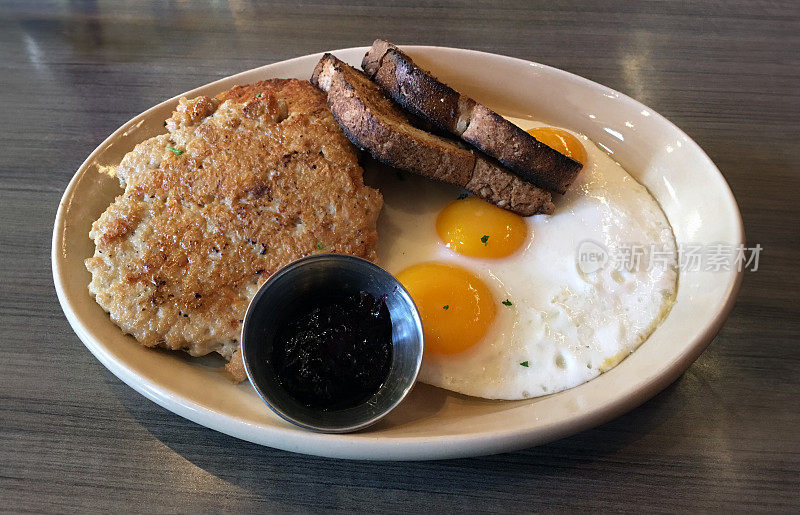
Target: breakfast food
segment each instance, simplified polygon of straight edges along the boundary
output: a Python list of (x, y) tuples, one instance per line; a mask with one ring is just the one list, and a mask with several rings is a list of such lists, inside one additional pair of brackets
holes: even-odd
[(448, 140), (414, 127), (408, 118), (393, 101), (386, 97), (382, 90), (362, 73), (331, 55), (326, 53), (314, 70), (311, 82), (327, 93), (328, 104), (335, 118), (351, 141), (368, 152), (378, 160), (396, 167), (459, 186), (496, 205), (525, 216), (540, 213), (550, 213), (554, 208), (550, 193), (522, 180), (491, 161)]
[(526, 181), (559, 193), (565, 193), (581, 169), (581, 163), (552, 149), (487, 107), (460, 93), (438, 80), (428, 72), (415, 65), (411, 58), (394, 45), (378, 38), (364, 57), (362, 67), (366, 74), (384, 88), (392, 98), (414, 114), (459, 137), (499, 161)]
[(166, 124), (168, 133), (144, 141), (124, 157), (116, 171), (125, 190), (94, 223), (90, 235), (97, 248), (85, 264), (93, 276), (88, 290), (119, 326), (145, 346), (184, 350), (195, 356), (216, 352), (231, 362), (227, 368), (238, 381), (244, 379), (238, 340), (245, 309), (261, 283), (279, 268), (300, 257), (319, 251), (346, 253), (372, 260), (376, 258), (376, 222), (382, 203), (381, 193), (364, 185), (355, 149), (342, 133), (325, 104), (325, 96), (307, 81), (274, 79), (232, 89), (214, 98), (183, 99)]
[[(677, 250), (670, 225), (653, 196), (608, 155), (585, 137), (564, 131), (584, 148), (586, 166), (550, 216), (520, 217), (473, 197), (465, 197), (458, 188), (441, 184), (428, 184), (413, 175), (400, 180), (392, 174), (375, 174), (376, 185), (384, 194), (385, 205), (377, 226), (381, 237), (378, 250), (380, 264), (396, 275), (412, 295), (421, 313), (425, 335), (425, 354), (418, 380), (459, 393), (491, 399), (523, 399), (549, 394), (578, 385), (610, 369), (636, 349), (650, 335), (671, 308), (677, 288)], [(597, 270), (582, 270), (575, 258), (584, 243), (607, 253), (607, 265)], [(639, 266), (616, 266), (609, 257), (623, 256), (633, 243), (641, 252)], [(534, 129), (535, 122), (511, 119), (525, 129)]]
[(278, 382), (290, 396), (305, 406), (331, 410), (349, 408), (365, 401), (377, 392), (388, 376), (392, 360), (392, 322), (385, 298), (374, 298), (369, 292), (360, 291), (356, 294), (331, 294), (313, 300), (307, 305), (299, 305), (281, 326), (274, 341), (269, 362), (274, 369)]
[[(613, 367), (645, 341), (670, 310), (677, 290), (677, 250), (670, 225), (654, 198), (608, 155), (581, 134), (525, 120), (506, 119), (439, 82), (391, 44), (378, 39), (362, 63), (369, 76), (326, 53), (308, 81), (276, 79), (234, 88), (214, 98), (183, 99), (166, 125), (168, 133), (144, 141), (125, 157), (116, 172), (125, 188), (91, 228), (96, 251), (85, 263), (93, 278), (88, 290), (121, 328), (147, 346), (185, 350), (195, 356), (215, 352), (230, 361), (227, 368), (236, 380), (244, 379), (238, 338), (246, 307), (260, 285), (281, 266), (314, 252), (346, 253), (379, 262), (407, 288), (421, 313), (426, 350), (418, 379), (431, 385), (486, 399), (525, 399), (574, 387)], [(384, 301), (378, 296), (333, 306), (328, 299), (304, 307), (282, 333), (271, 362), (279, 366), (281, 384), (304, 404), (339, 409), (382, 387), (391, 354), (391, 322), (379, 308)], [(416, 177), (376, 172), (370, 179), (379, 190), (365, 186), (352, 142), (383, 163), (416, 173)], [(628, 243), (647, 250), (634, 267), (618, 267), (609, 256), (622, 256)], [(595, 270), (584, 270), (575, 256), (587, 244), (605, 260)], [(454, 140), (428, 132), (418, 116), (457, 135), (494, 158)], [(344, 332), (338, 319), (358, 319), (357, 331)], [(372, 349), (360, 344), (378, 334)], [(557, 207), (549, 190), (560, 193)]]

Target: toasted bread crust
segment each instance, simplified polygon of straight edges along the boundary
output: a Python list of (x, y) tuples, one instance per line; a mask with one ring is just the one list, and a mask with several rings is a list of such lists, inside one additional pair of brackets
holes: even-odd
[(386, 90), (392, 98), (414, 114), (459, 137), (499, 161), (526, 181), (563, 194), (582, 168), (581, 164), (543, 144), (492, 110), (459, 93), (416, 65), (411, 58), (394, 45), (378, 38), (364, 57), (362, 66), (366, 73)]
[(328, 94), (328, 105), (344, 132), (353, 143), (366, 150), (376, 159), (390, 165), (428, 177), (457, 185), (498, 206), (525, 216), (551, 213), (554, 209), (550, 193), (525, 182), (499, 166), (474, 152), (460, 147), (451, 141), (418, 129), (411, 124), (408, 118), (380, 88), (362, 73), (327, 53), (316, 67), (311, 81)]
[(362, 67), (366, 74), (386, 90), (395, 101), (414, 114), (427, 120), (443, 130), (458, 135), (464, 131), (467, 120), (462, 120), (459, 125), (459, 112), (470, 112), (475, 102), (466, 97), (462, 97), (459, 93), (416, 66), (391, 43), (378, 39), (362, 59)]

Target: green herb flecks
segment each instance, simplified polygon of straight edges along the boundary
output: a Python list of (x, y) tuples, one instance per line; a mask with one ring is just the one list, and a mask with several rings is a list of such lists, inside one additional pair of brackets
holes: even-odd
[(461, 200), (466, 199), (469, 195), (465, 193), (461, 193), (457, 198), (457, 200)]
[(175, 148), (173, 147), (167, 146), (166, 149), (176, 155), (180, 155), (184, 153), (184, 150)]
[(529, 363), (528, 361), (524, 361), (519, 364), (524, 367), (529, 367)]
[(449, 305), (445, 305), (441, 308), (444, 310), (448, 310), (450, 306)]
[(506, 306), (511, 306), (512, 304), (512, 303), (509, 299), (505, 299), (507, 300), (502, 301), (502, 304)]
[(321, 250), (325, 248), (325, 245), (324, 245), (320, 243), (319, 242), (316, 246), (318, 250)]
[(488, 245), (489, 236), (487, 235), (483, 235), (481, 238), (481, 242), (486, 246)]

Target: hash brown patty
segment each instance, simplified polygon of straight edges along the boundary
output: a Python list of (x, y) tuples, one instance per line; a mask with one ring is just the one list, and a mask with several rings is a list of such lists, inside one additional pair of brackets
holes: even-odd
[(239, 336), (246, 307), (260, 285), (276, 270), (296, 259), (319, 251), (345, 253), (375, 261), (377, 244), (376, 221), (383, 202), (379, 192), (364, 185), (355, 149), (341, 131), (326, 105), (325, 95), (305, 80), (274, 79), (232, 89), (213, 98), (182, 99), (166, 125), (169, 132), (144, 141), (124, 157), (116, 172), (125, 190), (94, 223), (89, 236), (96, 244), (94, 256), (85, 261), (92, 278), (88, 290), (113, 321), (145, 346), (184, 350), (195, 356), (216, 352), (231, 362), (226, 367), (237, 381), (245, 378), (239, 352)]

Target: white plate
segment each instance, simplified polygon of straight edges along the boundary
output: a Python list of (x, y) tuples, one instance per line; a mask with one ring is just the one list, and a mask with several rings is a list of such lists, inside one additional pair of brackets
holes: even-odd
[[(271, 413), (247, 384), (233, 385), (221, 373), (218, 361), (205, 358), (197, 360), (144, 348), (120, 331), (87, 292), (90, 276), (82, 262), (94, 252), (88, 234), (91, 225), (122, 190), (109, 172), (136, 143), (164, 131), (163, 123), (177, 103), (178, 96), (143, 112), (112, 134), (82, 164), (63, 195), (54, 226), (52, 257), (55, 285), (61, 305), (74, 330), (93, 354), (120, 379), (161, 406), (202, 425), (242, 439), (282, 449), (325, 456), (360, 459), (431, 459), (479, 455), (514, 450), (551, 441), (601, 424), (637, 406), (671, 383), (694, 361), (716, 334), (732, 307), (742, 273), (701, 271), (681, 273), (676, 304), (665, 321), (641, 347), (614, 369), (578, 387), (542, 398), (511, 402), (483, 401), (419, 384), (404, 403), (379, 424), (359, 433), (343, 435), (316, 434), (291, 426)], [(723, 242), (736, 245), (744, 242), (740, 213), (728, 185), (710, 159), (687, 135), (654, 111), (624, 95), (577, 76), (539, 64), (475, 51), (436, 47), (406, 47), (417, 62), (448, 83), (506, 115), (539, 120), (580, 131), (605, 148), (658, 199), (672, 224), (678, 244)], [(233, 86), (269, 78), (292, 77), (308, 79), (321, 53), (281, 62), (234, 75), (186, 93), (181, 96), (214, 95)], [(358, 67), (366, 47), (335, 51), (335, 55)]]

